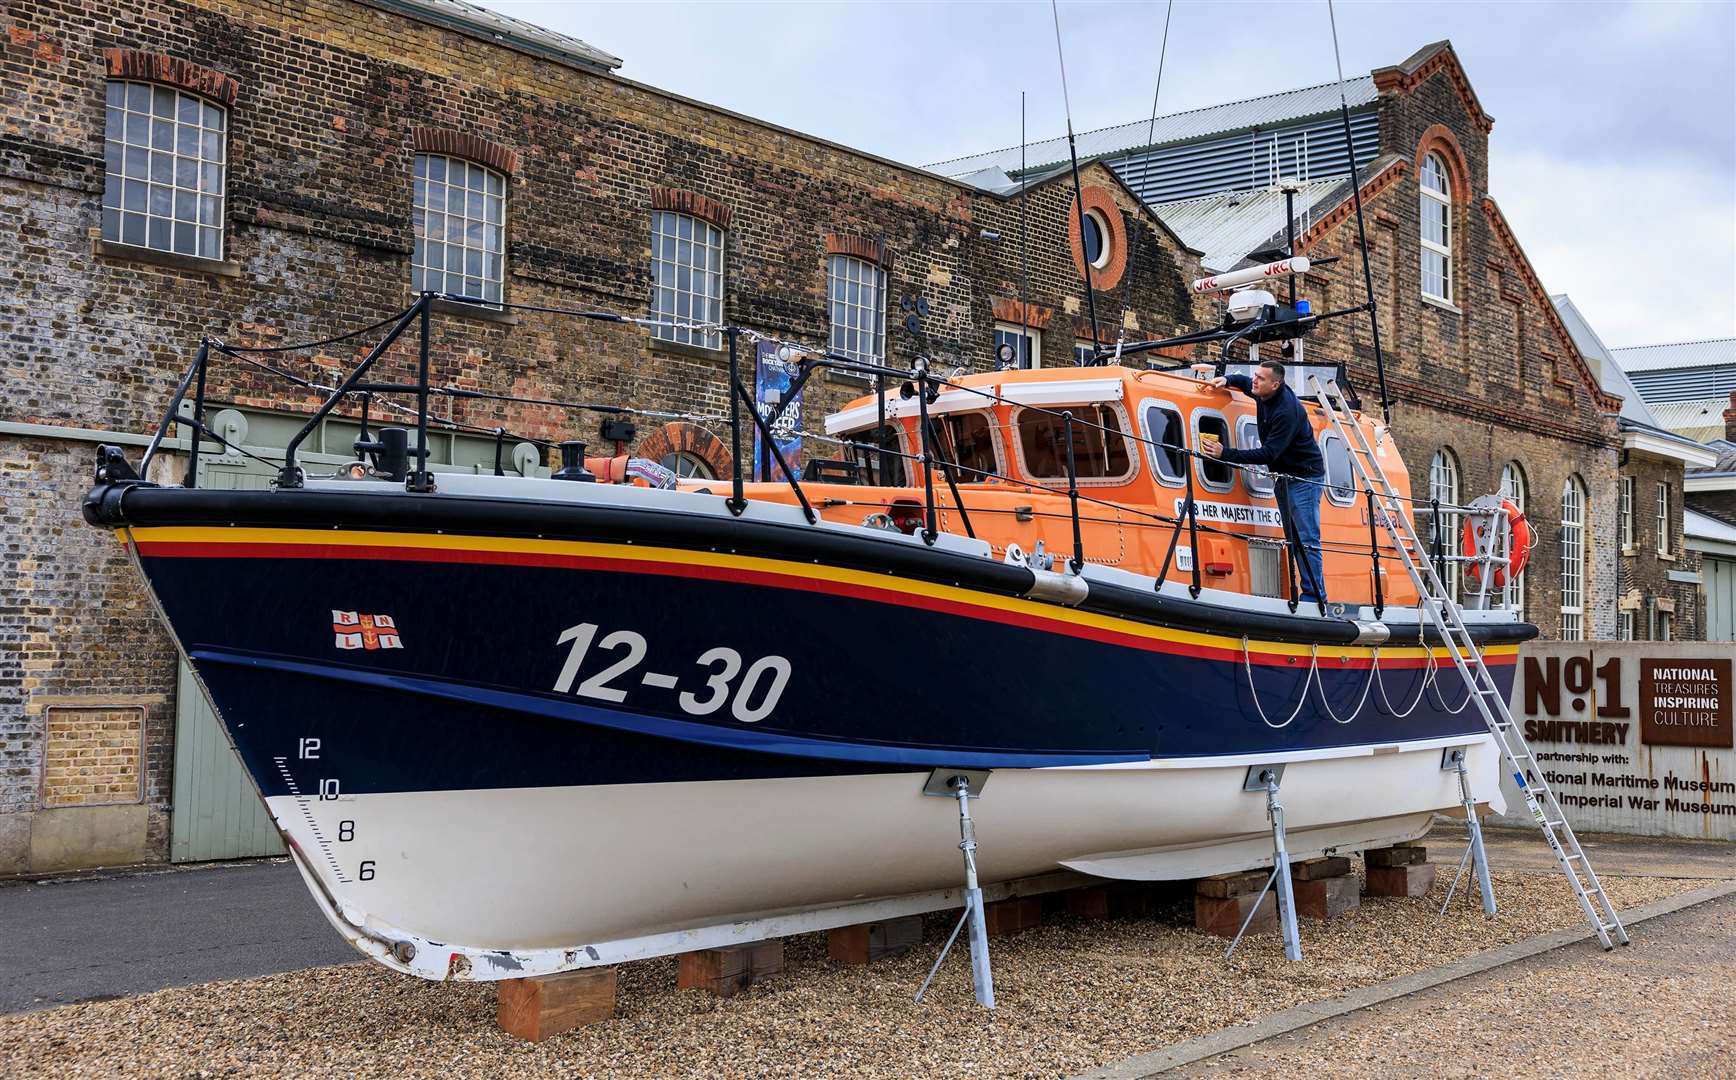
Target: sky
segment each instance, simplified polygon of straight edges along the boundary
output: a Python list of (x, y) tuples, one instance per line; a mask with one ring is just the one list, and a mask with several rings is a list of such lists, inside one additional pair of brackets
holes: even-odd
[[(1336, 6), (1346, 76), (1399, 63), (1424, 44), (1450, 38), (1485, 109), (1492, 117), (1489, 187), (1548, 291), (1568, 293), (1610, 347), (1736, 336), (1736, 2), (1454, 2), (1345, 0)], [(575, 2), (571, 0), (478, 0), (488, 7), (581, 39), (624, 60), (619, 75), (916, 166), (1019, 143), (1021, 91), (1030, 141), (1066, 134), (1066, 118), (1051, 9), (1047, 2)], [(1176, 0), (1158, 108), (1167, 113), (1330, 81), (1336, 77), (1326, 2)], [(1150, 116), (1166, 4), (1062, 2), (1059, 11), (1074, 129), (1079, 132)]]

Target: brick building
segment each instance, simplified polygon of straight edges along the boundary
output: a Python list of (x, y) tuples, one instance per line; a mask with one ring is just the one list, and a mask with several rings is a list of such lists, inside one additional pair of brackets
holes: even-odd
[[(1521, 505), (1536, 529), (1539, 545), (1512, 596), (1546, 637), (1613, 638), (1617, 632), (1620, 401), (1603, 389), (1554, 307), (1488, 186), (1488, 142), (1493, 124), (1448, 41), (1424, 47), (1400, 64), (1347, 80), (1354, 158), (1365, 209), (1395, 432), (1417, 490), (1455, 499), (1501, 490)], [(1307, 277), (1303, 292), (1324, 310), (1356, 305), (1364, 300), (1338, 84), (1326, 84), (1157, 118), (1151, 143), (1147, 119), (1079, 135), (1081, 152), (1114, 168), (1214, 272), (1245, 265), (1285, 244), (1286, 206), (1277, 181), (1292, 181), (1299, 252), (1317, 258), (1348, 257)], [(1371, 336), (1365, 320), (1342, 319), (1327, 325), (1307, 346), (1314, 356), (1346, 361), (1367, 405), (1376, 397)], [(1021, 156), (1040, 173), (1067, 153), (1061, 138), (940, 163), (935, 170), (969, 178), (1016, 171)]]
[(1569, 297), (1560, 294), (1552, 300), (1580, 351), (1598, 374), (1604, 388), (1621, 399), (1618, 427), (1621, 439), (1617, 499), (1617, 638), (1621, 640), (1696, 640), (1705, 638), (1707, 625), (1700, 553), (1688, 545), (1686, 482), (1692, 472), (1713, 466), (1718, 456), (1713, 449), (1664, 426), (1620, 364)]
[[(0, 331), (8, 339), (0, 443), (0, 874), (129, 861), (250, 853), (274, 844), (243, 781), (212, 780), (229, 756), (116, 544), (79, 520), (97, 441), (142, 444), (202, 335), (261, 345), (324, 338), (402, 310), (421, 287), (522, 304), (718, 320), (906, 363), (913, 347), (899, 328), (899, 297), (927, 298), (929, 348), (944, 364), (988, 365), (997, 341), (1025, 338), (1034, 362), (1067, 361), (1088, 338), (1082, 262), (1090, 246), (1104, 338), (1197, 326), (1187, 284), (1200, 262), (1103, 164), (1084, 172), (1091, 237), (1079, 236), (1071, 183), (1054, 176), (1017, 187), (961, 183), (637, 84), (612, 73), (619, 61), (589, 45), (450, 0), (323, 0), (290, 6), (258, 0), (15, 1), (0, 11), (0, 70), (9, 116), (0, 138), (0, 219), (12, 241), (0, 254)], [(709, 417), (725, 405), (724, 354), (706, 332), (566, 320), (529, 310), (445, 305), (434, 320), (434, 379), (489, 391), (634, 404), (700, 419), (641, 420), (636, 451), (700, 473), (728, 467)], [(231, 441), (270, 456), (319, 399), (243, 366), (214, 367), (210, 395)], [(474, 430), (597, 441), (596, 421), (567, 412), (470, 400), (453, 417)], [(446, 430), (429, 443), (438, 468), (466, 468), (493, 458), (488, 437)], [(272, 361), (318, 382), (354, 359), (351, 343)], [(258, 485), (270, 471), (212, 445), (205, 482)], [(809, 384), (808, 422), (864, 391), (862, 383), (839, 376)], [(331, 420), (307, 444), (310, 462), (348, 458), (354, 424)]]

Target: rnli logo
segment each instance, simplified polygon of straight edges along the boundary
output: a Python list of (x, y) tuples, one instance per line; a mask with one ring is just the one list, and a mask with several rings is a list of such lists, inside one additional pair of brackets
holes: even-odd
[(332, 610), (332, 616), (336, 647), (342, 649), (362, 649), (371, 650), (404, 648), (393, 618), (388, 615), (367, 615), (352, 611)]

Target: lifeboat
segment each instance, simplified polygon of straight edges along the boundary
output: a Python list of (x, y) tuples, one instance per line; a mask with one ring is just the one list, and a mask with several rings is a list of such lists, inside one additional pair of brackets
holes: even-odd
[[(1067, 872), (1119, 879), (1176, 880), (1272, 863), (1265, 802), (1245, 789), (1249, 769), (1282, 764), (1290, 853), (1298, 858), (1412, 839), (1465, 799), (1442, 754), (1463, 749), (1474, 802), (1501, 811), (1497, 752), (1461, 686), (1439, 680), (1444, 654), (1392, 549), (1375, 532), (1340, 436), (1315, 416), (1327, 464), (1321, 527), (1330, 609), (1298, 604), (1271, 476), (1194, 454), (1204, 435), (1238, 447), (1258, 438), (1251, 401), (1184, 373), (1098, 366), (980, 373), (865, 397), (824, 420), (833, 458), (771, 480), (676, 481), (611, 465), (628, 483), (601, 483), (585, 468), (544, 478), (416, 470), (402, 430), (359, 445), (358, 468), (308, 478), (289, 460), (275, 490), (208, 490), (145, 480), (116, 447), (102, 448), (84, 516), (125, 545), (332, 925), (375, 961), (431, 979), (490, 979), (540, 974), (863, 920), (864, 910), (904, 913), (958, 905), (958, 822), (951, 804), (929, 797), (936, 771), (976, 776), (977, 868), (991, 889)], [(1464, 616), (1502, 688), (1532, 627), (1497, 605)], [(1360, 415), (1355, 420), (1402, 492), (1409, 486), (1391, 431)]]

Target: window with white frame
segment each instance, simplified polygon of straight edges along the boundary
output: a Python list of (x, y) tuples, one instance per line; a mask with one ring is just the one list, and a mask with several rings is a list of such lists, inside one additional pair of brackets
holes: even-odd
[(716, 349), (721, 347), (721, 332), (702, 328), (723, 322), (723, 231), (699, 218), (671, 211), (655, 211), (652, 220), (652, 318), (661, 323), (652, 327), (653, 338)]
[(1565, 482), (1561, 496), (1560, 564), (1560, 611), (1561, 639), (1572, 641), (1583, 640), (1585, 540), (1584, 529), (1586, 517), (1585, 490), (1581, 481), (1575, 475)]
[(1074, 351), (1074, 360), (1075, 366), (1091, 366), (1096, 363), (1096, 355), (1094, 347), (1088, 343), (1076, 341)]
[[(1528, 485), (1523, 468), (1518, 462), (1512, 461), (1503, 467), (1501, 482), (1502, 497), (1511, 502), (1523, 514), (1526, 508), (1528, 496)], [(1504, 603), (1521, 614), (1524, 606), (1524, 586), (1525, 574), (1510, 577), (1505, 588)]]
[(1673, 639), (1673, 617), (1671, 612), (1659, 610), (1656, 614), (1656, 625), (1653, 637), (1653, 641), (1669, 641)]
[(828, 287), (830, 323), (829, 350), (866, 363), (879, 363), (884, 357), (886, 296), (884, 270), (871, 262), (847, 255), (832, 255), (828, 262)]
[(416, 154), (413, 185), (414, 248), (412, 258), (412, 290), (447, 294), (497, 305), (503, 300), (505, 175), (464, 159), (437, 154)]
[(1667, 482), (1658, 482), (1656, 486), (1656, 520), (1657, 540), (1656, 549), (1659, 554), (1666, 555), (1671, 553), (1672, 530), (1671, 525), (1671, 488)]
[(143, 82), (115, 80), (107, 82), (104, 192), (101, 236), (106, 241), (214, 260), (223, 258), (223, 232), (226, 173), (226, 109), (203, 99), (168, 87)]
[(1425, 157), (1420, 174), (1421, 250), (1421, 290), (1424, 295), (1448, 303), (1452, 303), (1452, 196), (1449, 177), (1444, 160), (1438, 154), (1430, 153)]
[(1619, 525), (1619, 544), (1624, 551), (1632, 549), (1635, 545), (1635, 477), (1623, 476), (1620, 482)]
[(1041, 331), (1033, 327), (1022, 327), (1016, 324), (996, 323), (994, 330), (994, 353), (999, 363), (1002, 353), (1001, 346), (1006, 345), (1011, 348), (1012, 366), (1021, 369), (1041, 367)]
[(1635, 621), (1635, 612), (1631, 610), (1623, 610), (1618, 613), (1618, 640), (1627, 641), (1634, 641)]
[[(1429, 474), (1429, 497), (1444, 507), (1458, 506), (1460, 491), (1460, 473), (1456, 456), (1449, 448), (1441, 447), (1431, 458)], [(1432, 516), (1432, 538), (1447, 556), (1458, 555), (1458, 536), (1454, 526), (1460, 519), (1455, 515), (1443, 512)], [(1442, 582), (1450, 596), (1456, 600), (1460, 590), (1460, 564), (1448, 561), (1439, 569)]]

